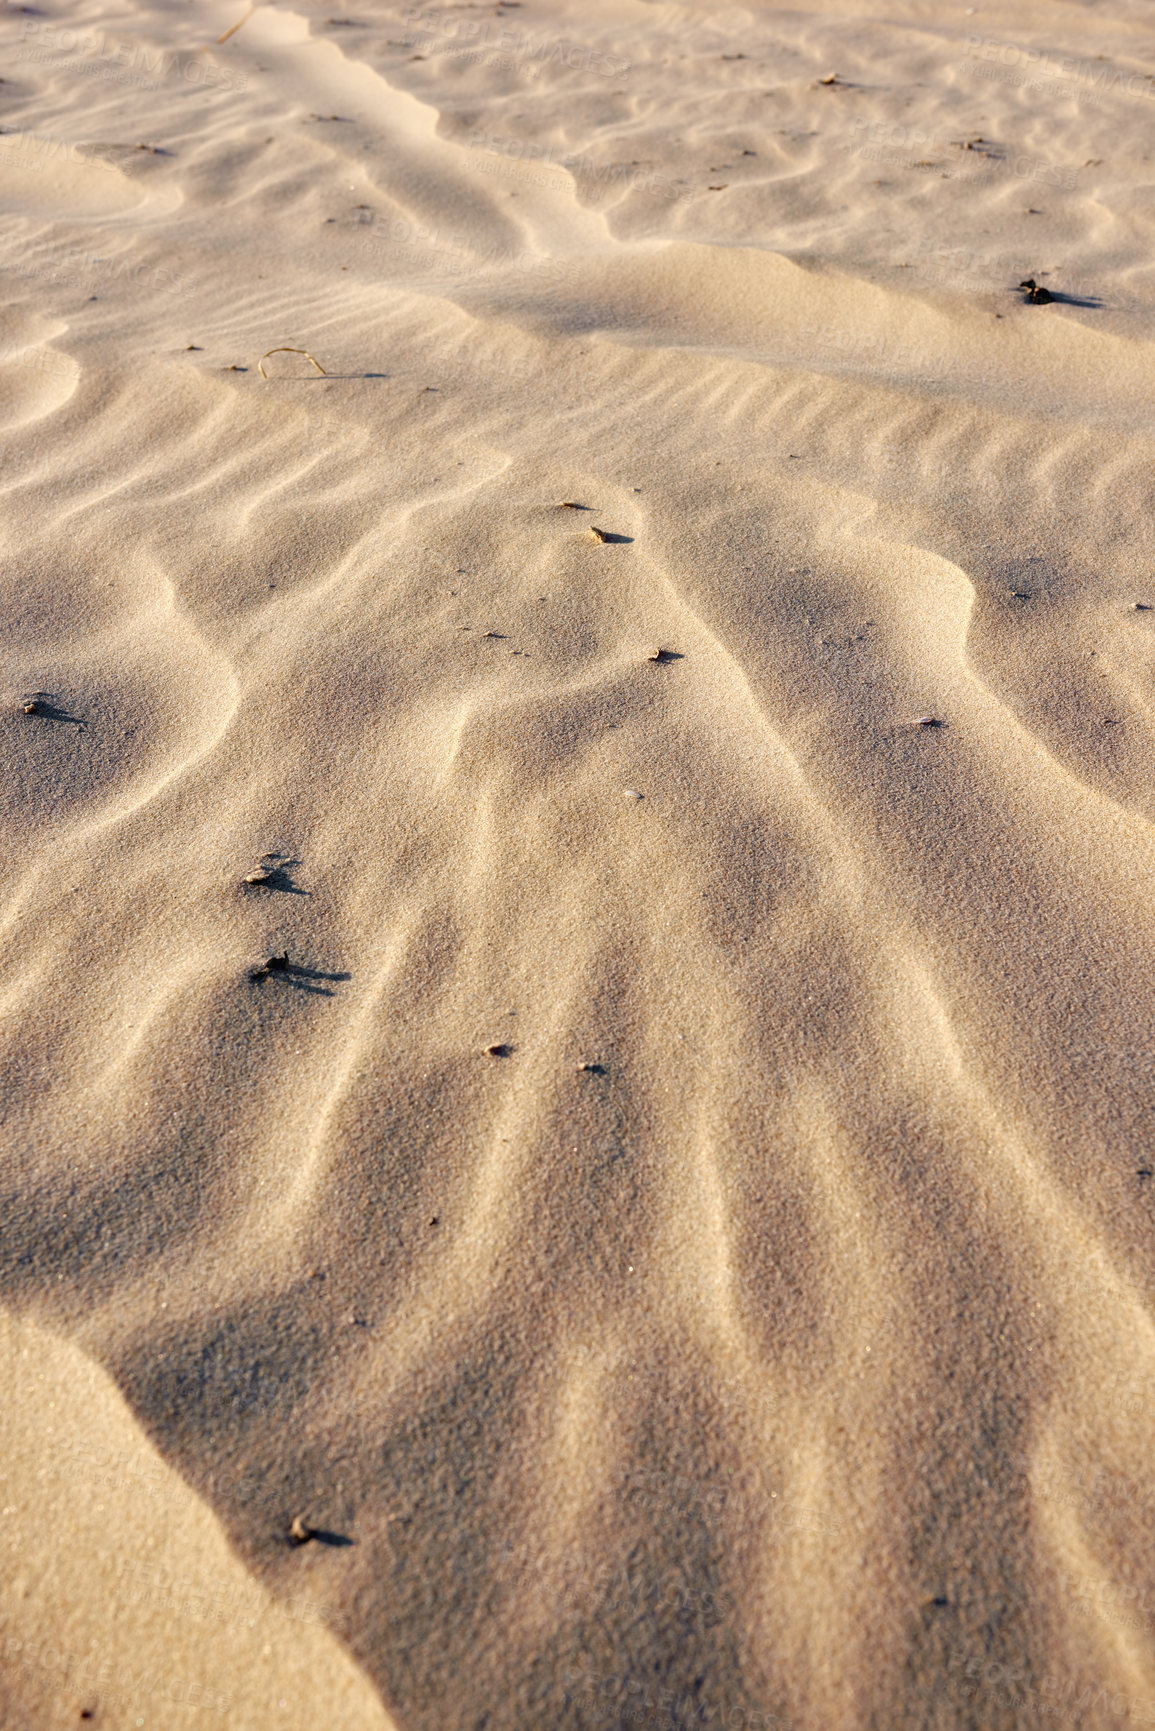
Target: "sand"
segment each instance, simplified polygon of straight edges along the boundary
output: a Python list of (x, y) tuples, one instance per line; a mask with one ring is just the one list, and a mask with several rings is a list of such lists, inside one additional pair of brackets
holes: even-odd
[(1151, 505), (1155, 311), (1150, 188), (1155, 54), (1148, 6), (827, 2), (818, 11), (612, 2), (403, 7), (47, 2), (0, 19), (0, 428), (5, 646), (0, 684), (3, 1516), (1, 1713), (5, 1727), (619, 1731), (625, 1726), (831, 1731), (1155, 1724), (1155, 1501), (1147, 1455), (1155, 1389), (1154, 960), (1155, 575)]

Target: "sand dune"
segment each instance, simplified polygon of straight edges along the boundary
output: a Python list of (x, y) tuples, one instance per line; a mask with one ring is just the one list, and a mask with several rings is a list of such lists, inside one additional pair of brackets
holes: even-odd
[(9, 1540), (3, 1693), (6, 1726), (95, 1723), (306, 1727), (326, 1718), (352, 1727), (386, 1731), (391, 1724), (374, 1691), (331, 1633), (323, 1562), (294, 1598), (270, 1595), (240, 1564), (213, 1517), (149, 1445), (107, 1378), (84, 1353), (27, 1322), (5, 1321), (2, 1348), (8, 1399), (6, 1414), (5, 1527)]
[[(2, 903), (6, 1445), (5, 1724), (480, 1727), (981, 1728), (1155, 1723), (1155, 1514), (1145, 1456), (1155, 1377), (1151, 1039), (1155, 594), (1149, 504), (1154, 344), (1148, 201), (1150, 19), (1135, 5), (782, 9), (541, 0), (515, 7), (260, 6), (222, 43), (244, 7), (81, 3), (3, 20), (0, 421), (3, 437)], [(325, 1536), (290, 1545), (294, 1516)]]

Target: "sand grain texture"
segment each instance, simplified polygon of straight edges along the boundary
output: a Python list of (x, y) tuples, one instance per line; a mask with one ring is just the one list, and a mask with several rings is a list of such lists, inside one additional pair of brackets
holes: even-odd
[[(2, 1690), (8, 1725), (400, 1726), (406, 1731), (618, 1731), (626, 1725), (818, 1731), (1155, 1723), (1155, 1502), (1146, 1447), (1155, 1395), (1152, 1215), (1155, 548), (1152, 543), (1151, 16), (1138, 5), (735, 7), (532, 0), (517, 8), (260, 6), (235, 5), (79, 4), (1, 19), (1, 552), (0, 1012), (6, 1488)], [(1058, 298), (1030, 306), (1015, 285), (1032, 276)], [(324, 1537), (289, 1546), (295, 1516)]]

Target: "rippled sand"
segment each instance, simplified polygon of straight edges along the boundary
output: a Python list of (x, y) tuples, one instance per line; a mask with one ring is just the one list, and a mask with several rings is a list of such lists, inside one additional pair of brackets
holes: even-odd
[(1155, 1723), (1153, 1093), (1154, 648), (1151, 10), (1133, 3), (680, 8), (629, 0), (444, 8), (119, 4), (49, 4), (0, 19), (0, 319), (2, 875), (4, 1526), (0, 1716), (6, 1726), (485, 1731), (715, 1726), (727, 1731), (873, 1731)]

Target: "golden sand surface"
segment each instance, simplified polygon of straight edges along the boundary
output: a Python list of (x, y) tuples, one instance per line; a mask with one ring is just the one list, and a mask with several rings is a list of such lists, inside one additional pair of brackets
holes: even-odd
[(698, 6), (615, 0), (431, 5), (48, 0), (0, 15), (0, 748), (0, 1363), (0, 1724), (158, 1731), (1000, 1731), (1155, 1724), (1154, 1244), (1155, 549), (1153, 544), (1155, 12), (1135, 1)]

